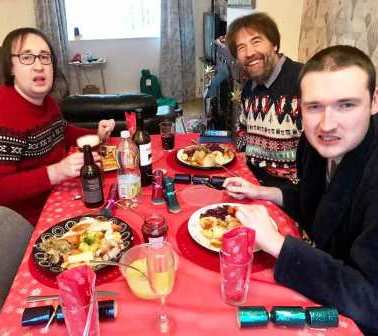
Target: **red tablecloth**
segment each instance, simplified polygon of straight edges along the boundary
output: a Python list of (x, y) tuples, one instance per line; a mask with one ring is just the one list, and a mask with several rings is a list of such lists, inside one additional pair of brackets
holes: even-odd
[[(235, 314), (236, 309), (223, 303), (220, 295), (219, 274), (189, 256), (190, 261), (185, 257), (186, 253), (180, 245), (185, 243), (176, 239), (183, 225), (194, 211), (209, 204), (234, 201), (223, 192), (203, 186), (176, 185), (177, 196), (183, 211), (177, 214), (168, 213), (165, 205), (153, 206), (150, 201), (151, 195), (151, 187), (144, 188), (141, 200), (142, 204), (133, 211), (127, 209), (117, 208), (114, 215), (128, 222), (139, 235), (142, 222), (142, 216), (153, 211), (165, 216), (169, 226), (169, 239), (173, 244), (177, 252), (181, 256), (174, 290), (167, 300), (168, 311), (173, 323), (170, 335), (203, 335), (216, 334), (216, 336), (245, 334), (264, 335), (344, 335), (361, 335), (360, 331), (351, 320), (341, 316), (338, 328), (320, 329), (305, 328), (301, 329), (279, 328), (270, 323), (267, 327), (241, 330), (237, 326)], [(26, 304), (23, 299), (29, 295), (52, 294), (58, 291), (40, 282), (30, 271), (29, 257), (34, 242), (42, 232), (63, 219), (89, 212), (80, 200), (73, 200), (74, 196), (81, 193), (79, 179), (74, 179), (56, 187), (49, 198), (34, 232), (22, 263), (19, 269), (9, 295), (0, 313), (0, 336), (21, 335), (40, 335), (42, 326), (30, 327), (21, 327), (20, 321), (23, 310), (26, 306), (47, 305), (54, 302)], [(102, 335), (158, 335), (156, 321), (159, 305), (158, 301), (144, 301), (133, 296), (122, 276), (117, 276), (103, 282), (98, 288), (115, 290), (119, 292), (118, 298), (119, 314), (115, 321), (102, 322), (100, 327)], [(269, 309), (274, 305), (314, 306), (316, 303), (293, 291), (275, 283), (272, 274), (272, 260), (268, 260), (267, 265), (253, 271), (247, 305), (262, 305)], [(173, 158), (173, 153), (162, 152), (159, 138), (153, 135), (153, 168), (164, 168), (170, 176), (177, 173), (207, 174), (207, 171), (200, 171), (180, 166)], [(297, 234), (295, 226), (291, 219), (277, 207), (268, 202), (264, 202), (270, 213), (283, 233)], [(254, 180), (244, 162), (243, 155), (238, 154), (236, 161), (229, 168), (236, 173), (249, 179)], [(190, 144), (199, 135), (189, 134), (176, 136), (176, 147), (182, 147)], [(50, 335), (67, 335), (64, 326), (54, 323), (50, 330)], [(115, 177), (114, 172), (105, 173), (106, 192)], [(211, 175), (228, 175), (224, 170), (211, 171)]]

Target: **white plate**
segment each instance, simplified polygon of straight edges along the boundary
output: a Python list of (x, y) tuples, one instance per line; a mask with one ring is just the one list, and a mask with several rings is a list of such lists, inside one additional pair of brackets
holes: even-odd
[[(199, 209), (193, 213), (189, 219), (188, 224), (188, 229), (189, 233), (193, 240), (203, 247), (210, 250), (215, 252), (219, 252), (220, 248), (215, 247), (211, 245), (209, 241), (206, 237), (201, 234), (200, 215), (204, 213), (208, 210), (226, 205), (237, 207), (243, 205), (239, 203), (220, 203), (216, 204), (213, 204)], [(255, 247), (254, 252), (261, 250)], [(277, 224), (272, 220), (277, 229), (278, 231)]]
[[(221, 165), (217, 166), (201, 166), (201, 165), (189, 162), (182, 159), (182, 155), (184, 154), (184, 150), (185, 151), (199, 146), (197, 145), (192, 145), (185, 147), (178, 150), (176, 154), (176, 157), (179, 162), (187, 166), (194, 168), (202, 169), (206, 170), (213, 169), (218, 169), (221, 167), (219, 166), (224, 166), (229, 164), (234, 160), (236, 155), (234, 151), (232, 151), (233, 154), (234, 155)], [(226, 147), (222, 145), (221, 145), (221, 147)]]

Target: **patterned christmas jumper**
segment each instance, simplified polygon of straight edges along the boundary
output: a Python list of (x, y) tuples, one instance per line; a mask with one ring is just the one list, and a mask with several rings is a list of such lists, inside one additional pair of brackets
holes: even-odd
[(47, 166), (60, 161), (67, 153), (67, 149), (74, 144), (77, 137), (94, 132), (67, 124), (62, 118), (60, 110), (54, 99), (48, 96), (44, 99), (43, 105), (39, 106), (33, 104), (25, 99), (11, 86), (0, 86), (0, 183), (1, 187), (0, 198), (0, 204), (9, 207), (22, 215), (35, 225), (52, 186), (47, 173)]
[(257, 85), (252, 80), (248, 80), (245, 85), (241, 97), (241, 111), (237, 128), (237, 145), (240, 150), (245, 151), (248, 164), (251, 169), (263, 184), (273, 184), (263, 180), (267, 177), (280, 178), (284, 178), (292, 181), (296, 181), (296, 172), (295, 163), (297, 146), (302, 130), (300, 107), (298, 95), (298, 77), (302, 64), (282, 55), (269, 79), (263, 84)]

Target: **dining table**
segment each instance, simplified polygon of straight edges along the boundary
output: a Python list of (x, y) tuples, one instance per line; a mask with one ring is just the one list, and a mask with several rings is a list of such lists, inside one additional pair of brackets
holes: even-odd
[[(301, 240), (300, 232), (296, 223), (281, 208), (270, 202), (258, 200), (234, 200), (222, 189), (212, 188), (208, 185), (184, 184), (175, 183), (175, 192), (181, 211), (177, 213), (169, 212), (166, 204), (155, 205), (151, 203), (152, 186), (143, 187), (137, 203), (129, 207), (119, 200), (113, 210), (113, 216), (121, 219), (131, 227), (134, 236), (133, 244), (141, 243), (143, 239), (141, 232), (144, 217), (153, 213), (164, 216), (168, 224), (167, 239), (172, 245), (179, 258), (174, 288), (171, 294), (167, 297), (166, 306), (170, 321), (169, 335), (196, 336), (207, 335), (227, 336), (234, 335), (283, 335), (312, 336), (334, 335), (353, 336), (362, 334), (354, 322), (345, 316), (339, 315), (338, 327), (314, 328), (307, 325), (300, 327), (279, 326), (271, 322), (264, 326), (240, 327), (237, 314), (238, 307), (226, 304), (222, 299), (220, 288), (219, 258), (216, 252), (210, 251), (193, 240), (188, 230), (188, 221), (194, 212), (205, 206), (221, 203), (263, 204), (283, 235), (291, 235)], [(11, 336), (15, 335), (34, 336), (44, 334), (43, 325), (21, 327), (21, 319), (25, 308), (48, 305), (58, 305), (57, 301), (26, 303), (25, 298), (30, 295), (58, 294), (55, 275), (49, 274), (37, 267), (32, 253), (36, 240), (48, 229), (58, 223), (76, 216), (99, 213), (100, 209), (87, 209), (83, 203), (80, 179), (74, 178), (54, 187), (50, 194), (35, 228), (6, 300), (0, 312), (0, 336)], [(97, 290), (116, 290), (117, 315), (115, 319), (100, 322), (101, 335), (160, 335), (157, 321), (159, 309), (159, 300), (144, 300), (133, 295), (117, 267), (109, 266), (97, 274)], [(273, 306), (317, 307), (321, 305), (291, 289), (284, 287), (274, 280), (274, 258), (262, 251), (257, 251), (254, 255), (247, 301), (243, 306), (264, 306), (269, 312)], [(224, 168), (218, 167), (214, 169), (202, 170), (187, 166), (178, 161), (176, 155), (178, 149), (191, 145), (199, 140), (199, 134), (194, 133), (176, 134), (174, 150), (166, 151), (162, 149), (159, 135), (152, 135), (152, 159), (153, 169), (162, 169), (166, 175), (173, 177), (177, 174), (184, 174), (214, 176), (240, 176), (254, 183), (258, 183), (246, 164), (244, 154), (235, 151), (235, 159)], [(103, 172), (104, 195), (117, 179), (116, 171)], [(48, 335), (67, 335), (64, 324), (54, 322), (49, 326)], [(110, 142), (117, 144), (120, 139), (112, 138)]]

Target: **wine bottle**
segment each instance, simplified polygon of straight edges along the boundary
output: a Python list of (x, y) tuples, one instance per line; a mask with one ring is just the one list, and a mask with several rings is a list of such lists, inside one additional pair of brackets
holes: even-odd
[(103, 204), (104, 200), (102, 182), (101, 174), (100, 169), (95, 163), (92, 155), (91, 146), (85, 144), (83, 148), (84, 154), (84, 164), (80, 171), (81, 182), (82, 186), (83, 194), (83, 199), (86, 207), (91, 208), (97, 207)]
[(147, 131), (144, 130), (143, 121), (143, 109), (136, 109), (137, 124), (137, 128), (135, 133), (133, 137), (134, 142), (137, 146), (139, 151), (140, 162), (141, 184), (143, 186), (149, 186), (152, 182), (152, 158), (151, 139)]

